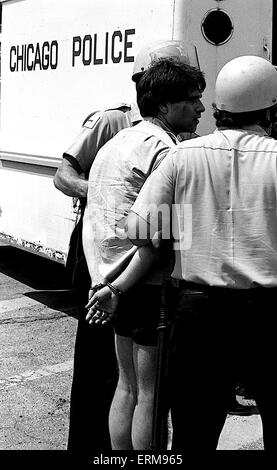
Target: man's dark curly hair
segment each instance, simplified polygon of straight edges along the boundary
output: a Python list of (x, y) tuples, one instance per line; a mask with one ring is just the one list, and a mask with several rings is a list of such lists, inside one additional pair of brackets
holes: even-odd
[(137, 91), (137, 101), (140, 112), (143, 117), (150, 116), (155, 117), (158, 113), (161, 105), (168, 103), (174, 103), (189, 99), (189, 93), (195, 90), (200, 90), (201, 92), (205, 89), (206, 85), (204, 74), (197, 68), (181, 62), (177, 59), (167, 58), (162, 58), (154, 62), (144, 73), (136, 85)]

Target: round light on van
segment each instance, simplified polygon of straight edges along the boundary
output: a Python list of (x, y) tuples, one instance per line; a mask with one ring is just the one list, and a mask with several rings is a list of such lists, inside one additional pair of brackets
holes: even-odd
[(231, 19), (229, 15), (224, 11), (220, 9), (214, 9), (207, 12), (202, 21), (201, 26), (201, 30), (204, 37), (208, 42), (212, 44), (217, 46), (226, 43), (231, 37), (233, 33), (233, 24)]

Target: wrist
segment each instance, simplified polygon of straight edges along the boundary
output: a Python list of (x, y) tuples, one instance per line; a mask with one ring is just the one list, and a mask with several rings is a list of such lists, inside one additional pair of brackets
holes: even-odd
[(123, 293), (119, 288), (112, 284), (108, 282), (107, 281), (106, 285), (111, 291), (112, 293), (118, 297), (121, 297)]
[(98, 283), (100, 284), (92, 285), (89, 290), (91, 293), (92, 291), (92, 295), (96, 293), (98, 291), (106, 286), (106, 284), (102, 283)]

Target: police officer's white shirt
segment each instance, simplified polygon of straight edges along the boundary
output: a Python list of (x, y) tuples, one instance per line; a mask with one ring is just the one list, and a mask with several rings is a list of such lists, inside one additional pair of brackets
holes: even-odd
[(271, 138), (257, 125), (237, 130), (219, 128), (212, 134), (181, 143), (167, 155), (157, 170), (149, 177), (132, 208), (133, 211), (146, 220), (150, 218), (152, 226), (157, 227), (157, 206), (174, 203), (177, 207), (175, 211), (183, 210), (184, 218), (177, 221), (182, 228), (175, 237), (175, 266), (171, 277), (198, 283), (224, 287), (245, 289), (257, 286), (277, 287), (277, 141)]

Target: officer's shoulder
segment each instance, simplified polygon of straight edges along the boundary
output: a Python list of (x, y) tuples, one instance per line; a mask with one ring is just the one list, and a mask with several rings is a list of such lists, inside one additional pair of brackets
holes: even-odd
[(277, 139), (274, 138), (270, 136), (263, 136), (264, 140), (263, 144), (264, 146), (264, 150), (276, 153), (277, 151)]
[(191, 147), (192, 148), (204, 146), (209, 140), (213, 138), (213, 134), (209, 134), (211, 135), (200, 136), (196, 135), (197, 136), (193, 135), (191, 138), (187, 138), (178, 143), (178, 148), (187, 148)]
[(121, 111), (130, 110), (132, 108), (132, 104), (127, 102), (121, 102), (105, 108), (104, 109), (105, 112), (111, 111), (115, 111), (117, 110)]
[(119, 103), (109, 106), (103, 108), (99, 110), (94, 111), (86, 117), (86, 118), (83, 123), (83, 126), (92, 129), (99, 121), (103, 121), (109, 120), (114, 118), (118, 118), (118, 116), (123, 115), (127, 112), (131, 111), (132, 107), (131, 103), (127, 103), (123, 102), (125, 103)]

